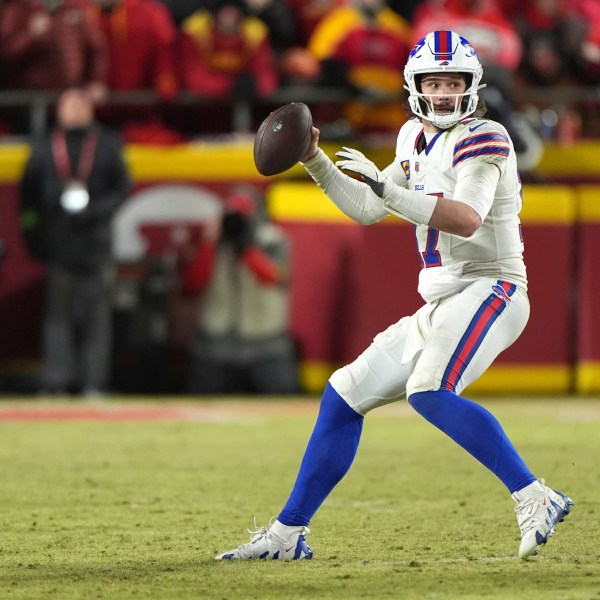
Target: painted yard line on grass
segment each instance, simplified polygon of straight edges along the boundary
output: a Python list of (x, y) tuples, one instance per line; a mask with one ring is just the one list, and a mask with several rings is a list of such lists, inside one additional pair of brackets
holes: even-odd
[[(69, 421), (121, 421), (156, 422), (165, 421), (231, 423), (249, 423), (277, 417), (316, 417), (319, 409), (318, 398), (295, 397), (287, 399), (276, 397), (261, 399), (255, 397), (211, 398), (186, 401), (170, 397), (165, 399), (147, 398), (137, 400), (113, 398), (100, 402), (91, 403), (80, 399), (54, 401), (34, 399), (0, 401), (0, 422)], [(596, 399), (563, 398), (539, 399), (526, 401), (510, 398), (493, 401), (492, 412), (506, 410), (512, 414), (526, 417), (538, 415), (552, 416), (557, 420), (567, 422), (600, 422), (600, 401)], [(419, 418), (406, 401), (382, 407), (372, 413), (378, 417)]]
[(11, 403), (0, 407), (0, 422), (69, 421), (136, 421), (146, 422), (159, 421), (243, 423), (281, 415), (295, 416), (316, 414), (318, 407), (314, 401), (307, 400), (275, 401), (233, 400), (221, 400), (196, 403), (171, 405), (159, 404), (128, 404), (111, 402), (92, 404), (78, 403), (62, 404)]

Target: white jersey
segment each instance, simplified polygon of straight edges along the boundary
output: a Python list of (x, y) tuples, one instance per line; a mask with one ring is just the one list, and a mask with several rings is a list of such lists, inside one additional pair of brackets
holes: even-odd
[[(482, 225), (471, 237), (465, 238), (436, 230), (425, 225), (416, 225), (417, 242), (423, 268), (419, 280), (419, 292), (427, 302), (459, 292), (476, 279), (489, 276), (513, 282), (526, 289), (527, 282), (519, 215), (522, 204), (521, 186), (514, 148), (505, 128), (497, 122), (480, 119), (470, 119), (458, 124), (451, 129), (438, 132), (427, 144), (424, 138), (423, 125), (416, 119), (411, 119), (401, 129), (398, 136), (395, 161), (385, 171), (398, 184), (429, 195), (459, 200), (471, 206), (482, 218)], [(454, 193), (463, 168), (475, 160), (495, 164), (500, 171), (500, 179), (493, 195), (473, 197), (463, 193), (459, 199)]]
[[(404, 317), (375, 337), (372, 344), (352, 363), (336, 371), (329, 380), (335, 390), (360, 414), (418, 392), (443, 389), (459, 393), (479, 377), (497, 356), (517, 339), (527, 323), (529, 312), (526, 275), (518, 214), (521, 208), (521, 188), (513, 146), (505, 129), (496, 122), (471, 118), (447, 130), (438, 132), (426, 143), (422, 124), (415, 119), (406, 123), (399, 133), (395, 160), (383, 171), (396, 185), (412, 190), (411, 202), (423, 202), (426, 194), (466, 203), (480, 215), (482, 224), (470, 238), (442, 232), (421, 224), (414, 225), (423, 268), (419, 280), (419, 291), (427, 303), (411, 316)], [(410, 220), (401, 210), (393, 210), (394, 188), (383, 199), (364, 183), (341, 172), (320, 149), (304, 166), (336, 206), (356, 222), (367, 225), (381, 221), (393, 213)]]

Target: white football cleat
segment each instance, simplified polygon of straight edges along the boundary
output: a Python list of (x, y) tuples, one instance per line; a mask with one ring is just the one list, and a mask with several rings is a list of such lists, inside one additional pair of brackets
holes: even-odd
[(570, 512), (570, 507), (575, 504), (569, 497), (544, 485), (544, 479), (539, 479), (542, 490), (526, 498), (521, 497), (519, 491), (511, 495), (516, 504), (517, 519), (521, 532), (521, 540), (518, 555), (523, 559), (536, 554), (539, 547), (547, 542), (548, 538), (552, 536), (557, 523), (561, 522)]
[(308, 560), (313, 558), (313, 552), (306, 542), (305, 537), (311, 531), (304, 526), (289, 528), (290, 535), (287, 540), (282, 539), (271, 530), (274, 518), (267, 527), (263, 527), (254, 531), (248, 530), (251, 535), (250, 542), (216, 556), (214, 560), (238, 560), (261, 559), (284, 560)]

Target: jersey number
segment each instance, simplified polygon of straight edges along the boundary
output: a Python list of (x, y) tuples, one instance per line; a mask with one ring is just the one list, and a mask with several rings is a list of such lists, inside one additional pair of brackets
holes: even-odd
[(439, 230), (432, 228), (428, 228), (426, 247), (425, 251), (420, 252), (422, 265), (426, 268), (441, 266), (442, 263), (440, 255), (436, 248), (439, 238)]
[[(439, 240), (439, 230), (429, 227), (428, 229), (426, 245), (425, 251), (420, 252), (421, 262), (423, 267), (428, 268), (442, 265), (441, 257), (436, 248)], [(427, 194), (434, 196), (443, 197), (443, 193), (436, 193), (434, 194)]]

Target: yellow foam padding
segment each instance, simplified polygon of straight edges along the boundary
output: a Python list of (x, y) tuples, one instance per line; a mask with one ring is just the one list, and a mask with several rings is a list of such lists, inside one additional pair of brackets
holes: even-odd
[(329, 378), (336, 368), (333, 364), (326, 362), (312, 361), (306, 360), (300, 362), (298, 366), (301, 387), (303, 391), (310, 393), (320, 394), (323, 390)]
[[(572, 376), (572, 370), (568, 365), (524, 364), (504, 364), (491, 366), (481, 378), (468, 387), (468, 393), (497, 394), (522, 393), (564, 393), (570, 391)], [(300, 365), (300, 376), (303, 389), (310, 393), (320, 393), (337, 366), (326, 362), (310, 361), (303, 361)], [(595, 367), (595, 387), (584, 391), (600, 390), (600, 362)]]
[(190, 180), (219, 181), (233, 179), (251, 180), (264, 179), (256, 170), (254, 165), (252, 143), (238, 143), (206, 144), (204, 143), (163, 147), (139, 145), (127, 145), (126, 156), (132, 176), (136, 181), (157, 181)]
[(574, 145), (567, 145), (549, 142), (545, 142), (543, 154), (539, 164), (536, 170), (540, 173), (553, 177), (557, 176), (592, 175), (600, 175), (600, 145), (597, 140), (579, 140)]
[(565, 393), (571, 390), (572, 370), (570, 366), (566, 364), (549, 365), (543, 364), (519, 364), (515, 363), (494, 365), (487, 370), (482, 376), (468, 388), (468, 392), (492, 394), (517, 393)]
[[(272, 184), (267, 193), (269, 212), (274, 219), (287, 221), (307, 221), (352, 222), (325, 195), (313, 182), (290, 182), (283, 181)], [(520, 216), (523, 223), (532, 224), (569, 224), (575, 222), (577, 215), (577, 195), (572, 187), (566, 186), (526, 185), (523, 193), (524, 199), (523, 208)], [(394, 219), (394, 223), (406, 223), (400, 219)], [(389, 224), (393, 221), (387, 218), (383, 223)], [(596, 192), (600, 197), (600, 186)]]
[[(267, 204), (269, 208), (269, 215), (275, 220), (294, 222), (308, 222), (335, 223), (356, 225), (355, 221), (346, 216), (314, 183), (300, 182), (279, 182), (271, 185), (267, 192)], [(406, 221), (392, 215), (376, 225), (411, 225)]]
[(273, 184), (267, 191), (267, 203), (270, 215), (273, 219), (283, 221), (309, 221), (349, 223), (355, 223), (337, 208), (317, 185), (313, 183), (297, 182), (282, 182)]
[(5, 183), (16, 183), (21, 179), (25, 163), (29, 156), (30, 152), (30, 147), (26, 144), (0, 145), (0, 182)]
[(523, 206), (519, 217), (523, 224), (570, 224), (576, 221), (578, 209), (577, 204), (578, 198), (575, 188), (570, 186), (527, 185), (523, 186)]
[[(130, 144), (126, 146), (126, 158), (133, 178), (139, 182), (184, 180), (213, 181), (234, 181), (238, 180), (265, 183), (301, 178), (308, 179), (307, 173), (299, 163), (283, 173), (270, 177), (265, 177), (258, 172), (254, 163), (253, 152), (254, 134), (249, 134), (237, 141), (209, 142), (202, 142), (171, 146), (158, 146)], [(335, 151), (325, 143), (326, 152), (330, 153)]]
[[(204, 178), (208, 179), (249, 177), (265, 180), (256, 170), (253, 160), (253, 134), (249, 134), (236, 140), (217, 142), (203, 142), (169, 146), (158, 146), (130, 144), (126, 146), (126, 156), (135, 178), (152, 180), (158, 178), (171, 179), (180, 178), (193, 179)], [(596, 142), (587, 142), (583, 141), (572, 147), (547, 146), (542, 164), (545, 170), (554, 175), (579, 173), (586, 174), (600, 174), (600, 144)], [(20, 142), (0, 145), (0, 179), (4, 182), (16, 181), (20, 178), (24, 163), (29, 154), (29, 143)], [(393, 159), (393, 151), (386, 149), (371, 149), (367, 151), (371, 159), (383, 169)], [(299, 164), (272, 180), (305, 174), (303, 169)], [(328, 155), (333, 156), (342, 144), (326, 142), (321, 145)]]
[[(234, 142), (203, 142), (169, 146), (159, 146), (128, 144), (125, 148), (125, 157), (132, 176), (137, 182), (170, 181), (178, 180), (195, 181), (236, 181), (234, 180), (265, 182), (302, 177), (308, 177), (303, 167), (299, 163), (285, 172), (273, 177), (265, 177), (256, 170), (253, 158), (253, 134)], [(30, 146), (25, 143), (12, 143), (4, 146), (0, 145), (0, 182), (5, 183), (16, 182), (20, 180), (27, 159), (30, 153)], [(327, 151), (334, 152), (333, 148)]]
[(600, 361), (583, 361), (576, 366), (576, 391), (583, 394), (600, 393)]
[(589, 222), (600, 223), (600, 186), (590, 186), (581, 186), (577, 188), (578, 198), (578, 216), (580, 221), (585, 222)]
[[(273, 216), (282, 219), (350, 222), (323, 194), (308, 177), (300, 164), (275, 177), (266, 178), (257, 172), (253, 160), (253, 137), (250, 135), (237, 141), (230, 141), (170, 146), (126, 145), (125, 156), (134, 180), (141, 183), (167, 181), (242, 181), (271, 182), (268, 193), (272, 201)], [(578, 210), (583, 220), (600, 221), (600, 186), (582, 186), (578, 188), (566, 186), (526, 185), (524, 189), (524, 204), (521, 216), (523, 223), (551, 224), (570, 223), (576, 219)], [(17, 183), (20, 179), (31, 148), (28, 143), (0, 144), (0, 183)], [(385, 152), (373, 150), (372, 155), (377, 164), (384, 167), (390, 159)], [(333, 157), (339, 145), (328, 143), (322, 145), (326, 153)], [(385, 219), (385, 224), (404, 223), (399, 219)]]

